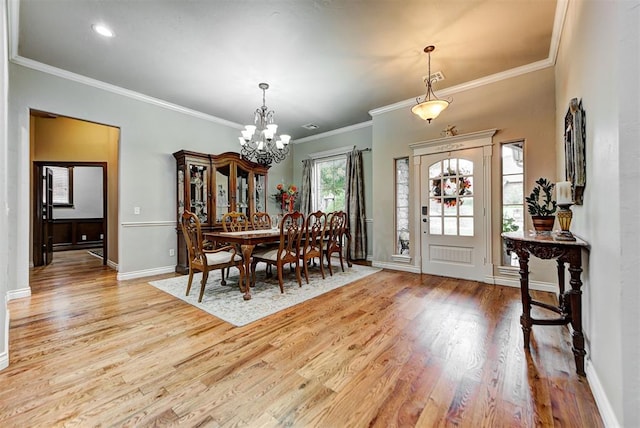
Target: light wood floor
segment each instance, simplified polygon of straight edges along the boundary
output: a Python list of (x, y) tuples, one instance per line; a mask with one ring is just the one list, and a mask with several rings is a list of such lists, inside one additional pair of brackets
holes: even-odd
[(102, 426), (205, 426), (386, 427), (401, 426), (526, 427), (530, 426), (601, 427), (602, 423), (586, 380), (576, 376), (567, 328), (552, 326), (534, 326), (531, 354), (523, 352), (519, 317), (521, 310), (518, 289), (424, 275), (384, 271), (239, 329), (146, 284), (150, 278), (117, 282), (115, 273), (85, 251), (55, 254), (53, 266), (32, 269), (32, 297), (10, 301), (10, 367), (0, 372), (0, 427)]

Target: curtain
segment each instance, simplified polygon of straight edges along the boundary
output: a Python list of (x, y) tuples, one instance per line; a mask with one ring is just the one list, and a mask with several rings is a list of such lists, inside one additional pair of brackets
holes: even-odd
[(366, 259), (367, 247), (366, 221), (364, 195), (364, 187), (363, 168), (362, 151), (355, 148), (347, 154), (346, 171), (346, 177), (347, 179), (345, 196), (348, 225), (351, 236), (350, 247), (351, 258), (355, 260), (362, 260)]
[(312, 179), (313, 159), (306, 159), (302, 161), (303, 163), (302, 177), (301, 190), (301, 196), (300, 211), (307, 217), (312, 211)]

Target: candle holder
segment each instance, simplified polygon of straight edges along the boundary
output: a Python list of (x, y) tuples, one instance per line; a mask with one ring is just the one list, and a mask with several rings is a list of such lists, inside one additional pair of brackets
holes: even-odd
[(572, 212), (570, 208), (571, 204), (559, 204), (559, 210), (557, 216), (558, 222), (562, 230), (556, 234), (556, 239), (562, 241), (575, 241), (576, 239), (570, 231), (570, 226), (572, 219)]

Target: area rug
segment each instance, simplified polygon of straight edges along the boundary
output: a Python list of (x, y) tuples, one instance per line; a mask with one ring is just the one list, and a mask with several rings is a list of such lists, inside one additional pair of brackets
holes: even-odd
[(236, 326), (242, 326), (333, 290), (380, 271), (381, 269), (354, 264), (351, 268), (345, 267), (345, 273), (340, 270), (339, 261), (332, 277), (325, 268), (326, 279), (323, 280), (318, 268), (312, 268), (309, 272), (309, 284), (306, 284), (303, 272), (302, 277), (302, 287), (298, 286), (294, 273), (285, 272), (284, 281), (284, 293), (280, 292), (275, 268), (273, 277), (266, 277), (263, 265), (259, 265), (256, 274), (256, 286), (251, 288), (251, 300), (244, 301), (238, 286), (238, 270), (233, 268), (225, 286), (220, 285), (221, 274), (219, 270), (210, 273), (202, 303), (197, 301), (200, 289), (201, 273), (195, 274), (189, 297), (185, 295), (188, 281), (188, 275), (150, 282), (149, 284), (213, 315)]

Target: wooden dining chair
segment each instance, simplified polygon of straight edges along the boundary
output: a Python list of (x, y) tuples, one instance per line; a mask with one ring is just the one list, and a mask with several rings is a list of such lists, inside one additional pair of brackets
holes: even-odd
[(202, 272), (201, 287), (198, 302), (202, 301), (203, 296), (208, 277), (210, 271), (218, 269), (222, 270), (223, 274), (221, 284), (226, 285), (224, 277), (224, 269), (234, 266), (238, 268), (240, 272), (239, 284), (242, 284), (245, 273), (242, 258), (237, 252), (236, 248), (230, 245), (212, 249), (205, 249), (200, 222), (197, 216), (193, 213), (185, 210), (181, 218), (181, 227), (188, 250), (189, 266), (189, 276), (186, 295), (189, 295), (192, 283), (194, 272), (198, 271)]
[(270, 215), (266, 212), (254, 212), (251, 217), (251, 225), (254, 230), (258, 230), (269, 229), (271, 228), (271, 219)]
[(324, 245), (324, 237), (326, 232), (327, 222), (327, 214), (321, 211), (317, 211), (308, 215), (305, 221), (304, 232), (304, 237), (301, 241), (301, 247), (302, 251), (301, 258), (303, 263), (306, 282), (309, 283), (308, 266), (315, 258), (319, 258), (320, 271), (324, 280), (325, 278), (323, 263)]
[(343, 248), (343, 243), (346, 232), (346, 213), (342, 211), (338, 211), (331, 213), (327, 221), (328, 222), (327, 231), (327, 236), (324, 242), (324, 252), (331, 277), (333, 275), (332, 271), (331, 258), (332, 254), (338, 253), (341, 267), (344, 273)]
[(248, 230), (250, 224), (247, 215), (241, 212), (230, 212), (223, 215), (221, 221), (224, 231), (227, 232), (244, 231)]
[[(221, 221), (223, 228), (224, 232), (228, 232), (245, 231), (249, 229), (249, 220), (246, 214), (239, 212), (228, 212), (223, 215)], [(229, 278), (230, 269), (226, 269), (226, 278)], [(224, 270), (222, 275), (225, 275)]]
[(262, 262), (275, 266), (277, 270), (280, 289), (284, 294), (283, 279), (283, 272), (287, 264), (294, 266), (296, 276), (299, 286), (302, 286), (300, 267), (300, 243), (304, 225), (304, 215), (298, 211), (285, 214), (280, 224), (280, 241), (277, 248), (267, 249), (255, 249), (252, 255), (251, 268), (251, 283), (255, 284), (256, 267), (257, 263)]

